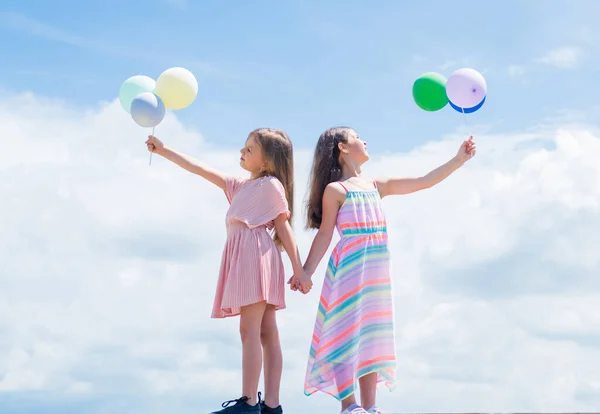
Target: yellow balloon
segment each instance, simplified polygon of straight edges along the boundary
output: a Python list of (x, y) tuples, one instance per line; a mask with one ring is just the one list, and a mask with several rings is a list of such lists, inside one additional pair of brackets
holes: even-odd
[(194, 76), (189, 70), (179, 67), (176, 67), (165, 70), (157, 79), (154, 93), (160, 97), (167, 108), (176, 110), (184, 108), (190, 105), (196, 98), (198, 90), (198, 84)]

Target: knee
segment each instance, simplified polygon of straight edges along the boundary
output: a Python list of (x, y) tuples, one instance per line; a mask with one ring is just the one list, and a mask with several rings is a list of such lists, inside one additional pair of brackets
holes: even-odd
[(246, 326), (240, 326), (240, 334), (241, 340), (242, 342), (257, 341), (259, 338), (260, 334), (260, 330), (258, 327)]

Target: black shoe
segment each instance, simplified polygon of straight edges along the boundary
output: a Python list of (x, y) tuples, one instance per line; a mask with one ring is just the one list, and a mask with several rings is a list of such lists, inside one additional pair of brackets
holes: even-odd
[[(244, 396), (238, 399), (234, 400), (227, 401), (222, 404), (223, 409), (221, 410), (210, 413), (211, 414), (261, 414), (260, 403), (258, 403), (254, 406), (250, 406), (247, 402), (249, 398)], [(228, 406), (232, 403), (236, 403), (232, 406)], [(260, 395), (259, 400), (260, 402)]]
[(262, 401), (260, 402), (261, 409), (261, 413), (264, 414), (283, 414), (283, 411), (281, 405), (277, 406), (279, 407), (272, 408), (268, 406)]

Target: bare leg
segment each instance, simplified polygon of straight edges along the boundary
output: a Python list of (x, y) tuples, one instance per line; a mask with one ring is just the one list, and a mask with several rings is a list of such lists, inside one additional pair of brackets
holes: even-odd
[(241, 309), (240, 321), (240, 333), (242, 344), (242, 387), (243, 395), (250, 399), (246, 402), (252, 406), (256, 405), (257, 401), (258, 384), (262, 367), (262, 353), (260, 336), (262, 319), (266, 308), (266, 302), (262, 302), (245, 306)]
[(356, 398), (354, 394), (352, 394), (352, 395), (346, 398), (341, 401), (341, 409), (342, 411), (354, 404), (356, 404)]
[(377, 373), (371, 373), (364, 376), (359, 379), (359, 383), (361, 399), (361, 405), (366, 411), (376, 404)]
[(278, 329), (276, 321), (276, 311), (273, 305), (268, 304), (262, 320), (261, 331), (261, 341), (263, 349), (264, 361), (264, 376), (265, 398), (265, 403), (268, 407), (275, 408), (280, 405), (279, 396), (283, 365), (283, 360)]

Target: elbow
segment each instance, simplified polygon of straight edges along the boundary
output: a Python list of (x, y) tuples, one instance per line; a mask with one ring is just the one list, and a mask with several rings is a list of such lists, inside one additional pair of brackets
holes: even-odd
[(275, 229), (275, 233), (283, 245), (287, 245), (291, 239), (291, 235), (287, 228), (284, 226), (277, 227), (276, 225)]
[(434, 186), (436, 184), (428, 177), (423, 177), (419, 180), (418, 184), (417, 189), (420, 190), (428, 189)]
[(287, 215), (283, 213), (281, 213), (274, 219), (273, 224), (274, 228), (276, 232), (281, 233), (289, 231), (291, 231), (291, 225), (288, 220)]

